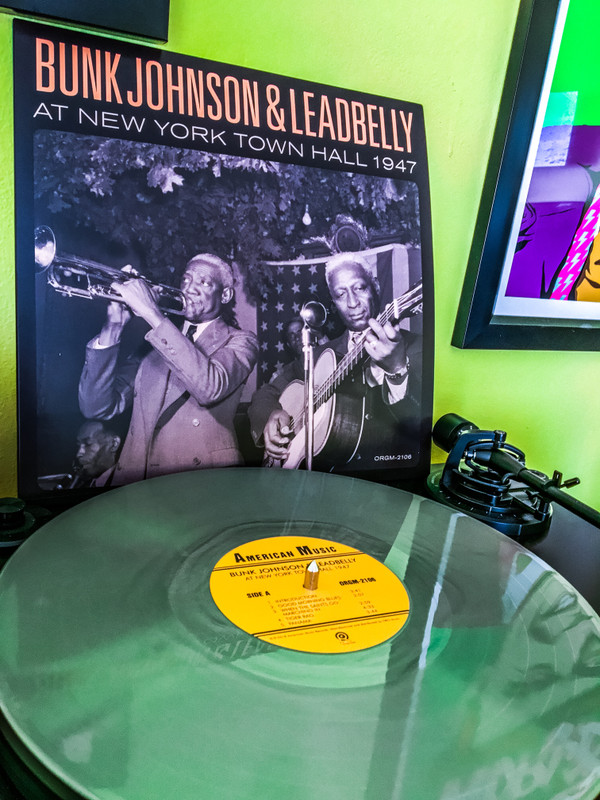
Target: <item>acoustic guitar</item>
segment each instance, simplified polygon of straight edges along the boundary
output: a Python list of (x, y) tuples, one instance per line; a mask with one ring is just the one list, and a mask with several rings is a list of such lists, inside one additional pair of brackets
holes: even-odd
[[(331, 348), (326, 348), (320, 355), (314, 366), (314, 443), (313, 456), (318, 459), (319, 468), (325, 468), (350, 461), (357, 452), (363, 432), (366, 387), (364, 381), (363, 371), (358, 369), (368, 358), (364, 345), (368, 329), (363, 331), (347, 354), (340, 359)], [(288, 454), (284, 461), (268, 462), (270, 466), (281, 466), (288, 469), (298, 469), (305, 461), (306, 439), (305, 428), (307, 416), (304, 397), (304, 381), (294, 380), (282, 392), (279, 402), (292, 419), (290, 425), (294, 435), (290, 443)], [(390, 321), (395, 323), (422, 312), (422, 282), (418, 282), (405, 293), (391, 301), (376, 319), (383, 325)]]

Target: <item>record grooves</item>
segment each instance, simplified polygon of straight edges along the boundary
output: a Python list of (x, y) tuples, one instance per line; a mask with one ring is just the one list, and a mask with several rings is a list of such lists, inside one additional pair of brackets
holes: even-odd
[[(0, 707), (6, 718), (2, 757), (11, 746), (27, 766), (29, 785), (13, 793), (28, 800), (53, 796), (94, 800), (253, 800), (268, 798), (343, 800), (458, 800), (467, 796), (501, 800), (594, 799), (600, 788), (600, 620), (571, 586), (536, 557), (500, 533), (430, 500), (365, 481), (306, 472), (232, 469), (180, 474), (128, 486), (80, 505), (42, 527), (13, 555), (0, 575)], [(400, 627), (364, 647), (363, 633), (408, 608), (392, 590), (381, 593), (392, 605), (381, 610), (376, 588), (388, 577), (399, 593), (404, 587), (410, 604)], [(307, 652), (305, 632), (330, 626), (327, 643), (356, 635), (356, 650)], [(299, 650), (259, 638), (251, 632), (277, 629), (300, 640)], [(240, 626), (262, 615), (280, 616), (285, 625), (255, 624), (249, 633)], [(318, 562), (319, 581), (302, 584), (308, 557)], [(314, 548), (315, 539), (323, 550), (295, 563), (296, 546)], [(9, 781), (16, 785), (25, 772), (13, 758)], [(352, 631), (347, 624), (360, 618), (367, 625)], [(338, 559), (325, 549), (339, 545)]]

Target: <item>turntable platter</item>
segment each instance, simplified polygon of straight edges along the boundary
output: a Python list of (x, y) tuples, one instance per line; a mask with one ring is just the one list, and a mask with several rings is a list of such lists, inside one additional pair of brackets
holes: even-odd
[[(69, 789), (90, 800), (292, 800), (425, 800), (595, 798), (600, 788), (600, 621), (570, 585), (535, 556), (492, 529), (432, 501), (374, 483), (324, 474), (283, 470), (226, 469), (167, 476), (111, 491), (62, 514), (31, 536), (0, 572), (0, 707), (19, 742)], [(242, 567), (226, 586), (227, 592), (248, 576), (248, 603), (270, 603), (269, 586), (282, 586), (280, 599), (299, 612), (293, 627), (322, 623), (306, 616), (324, 607), (340, 609), (323, 625), (328, 637), (360, 635), (347, 628), (347, 599), (353, 591), (352, 620), (362, 616), (370, 626), (376, 614), (407, 610), (404, 621), (352, 650), (286, 646), (256, 635), (246, 613), (238, 620), (210, 589), (216, 567), (234, 573), (236, 554)], [(326, 567), (326, 553), (310, 552), (325, 577), (309, 604), (293, 605), (302, 591), (297, 582), (271, 584), (268, 570), (298, 546), (317, 548), (341, 546), (340, 564)], [(384, 601), (367, 588), (392, 576), (384, 598), (408, 599), (409, 608)], [(342, 560), (364, 552), (366, 572)], [(306, 564), (294, 568), (302, 581)]]

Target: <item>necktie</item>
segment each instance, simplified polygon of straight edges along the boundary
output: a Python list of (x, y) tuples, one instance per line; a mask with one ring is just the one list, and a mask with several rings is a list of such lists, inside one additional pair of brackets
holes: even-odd
[(189, 340), (193, 342), (194, 341), (194, 337), (197, 329), (197, 325), (193, 324), (190, 324), (187, 331), (185, 335)]

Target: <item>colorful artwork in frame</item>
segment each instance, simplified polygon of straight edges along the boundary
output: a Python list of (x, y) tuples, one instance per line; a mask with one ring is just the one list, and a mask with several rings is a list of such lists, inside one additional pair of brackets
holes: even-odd
[(600, 20), (600, 8), (591, 0), (533, 0), (521, 9), (483, 197), (452, 344), (461, 347), (500, 349), (596, 349), (600, 324), (600, 103), (600, 88), (590, 49), (581, 45)]

